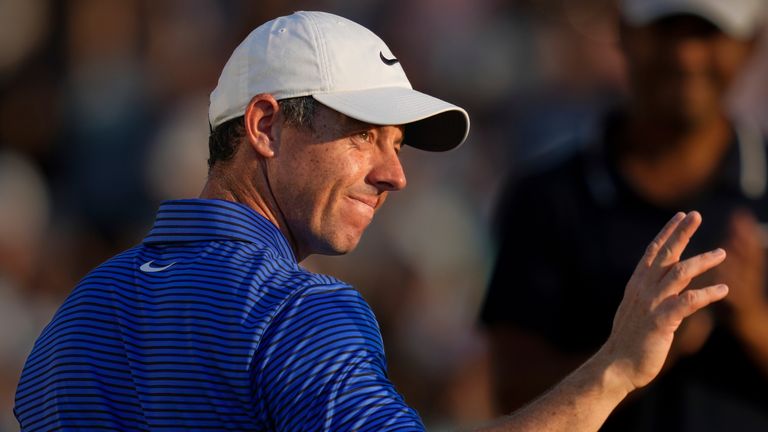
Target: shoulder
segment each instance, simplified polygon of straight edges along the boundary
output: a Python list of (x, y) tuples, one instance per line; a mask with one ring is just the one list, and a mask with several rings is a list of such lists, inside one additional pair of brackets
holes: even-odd
[(574, 143), (556, 154), (552, 154), (537, 160), (529, 161), (526, 166), (508, 176), (497, 200), (494, 224), (498, 229), (506, 223), (519, 218), (526, 219), (530, 218), (537, 219), (550, 215), (554, 212), (562, 212), (573, 200), (583, 196), (585, 190), (588, 153), (580, 143)]
[(358, 291), (349, 284), (332, 276), (308, 270), (296, 263), (285, 260), (277, 260), (274, 275), (278, 280), (271, 282), (276, 283), (283, 279), (285, 284), (291, 285), (290, 292), (285, 295), (281, 302), (279, 315), (284, 315), (287, 310), (301, 310), (307, 312), (316, 312), (325, 305), (340, 310), (350, 309), (360, 310), (372, 314), (371, 309)]
[(307, 286), (291, 295), (273, 322), (253, 359), (252, 380), (260, 404), (279, 430), (400, 430), (394, 424), (416, 430), (422, 430), (418, 415), (406, 405), (387, 377), (384, 349), (379, 329), (372, 311), (360, 294), (346, 283)]
[(304, 286), (294, 291), (283, 303), (275, 319), (278, 327), (285, 327), (290, 326), (294, 331), (300, 327), (305, 327), (309, 333), (319, 335), (326, 329), (332, 329), (345, 333), (347, 337), (354, 336), (373, 336), (373, 344), (379, 344), (378, 326), (372, 309), (359, 292), (350, 285), (325, 275), (313, 275)]
[(504, 188), (505, 194), (501, 199), (517, 195), (522, 196), (537, 195), (540, 190), (564, 188), (574, 184), (574, 178), (584, 177), (588, 167), (589, 161), (603, 154), (604, 150), (603, 137), (605, 130), (594, 127), (573, 135), (564, 140), (558, 145), (527, 159), (519, 161), (512, 168), (506, 179)]
[(297, 290), (283, 302), (265, 332), (254, 359), (257, 370), (261, 371), (262, 379), (268, 380), (287, 373), (291, 375), (305, 374), (305, 379), (323, 377), (322, 371), (335, 370), (343, 364), (367, 364), (366, 368), (374, 367), (378, 374), (385, 374), (386, 365), (383, 343), (379, 327), (371, 308), (357, 291), (346, 283), (309, 285)]

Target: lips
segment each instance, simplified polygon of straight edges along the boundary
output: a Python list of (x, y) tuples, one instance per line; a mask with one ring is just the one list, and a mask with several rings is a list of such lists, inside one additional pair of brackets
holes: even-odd
[(372, 218), (378, 203), (378, 198), (369, 196), (350, 196), (349, 198), (361, 211), (365, 213)]
[(378, 203), (378, 197), (368, 196), (352, 196), (350, 197), (354, 200), (359, 201), (375, 209)]

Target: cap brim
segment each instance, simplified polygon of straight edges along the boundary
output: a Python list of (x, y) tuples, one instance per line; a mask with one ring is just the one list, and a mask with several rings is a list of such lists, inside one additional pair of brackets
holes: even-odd
[(625, 7), (622, 14), (627, 23), (634, 26), (645, 26), (668, 17), (686, 15), (694, 16), (706, 20), (723, 32), (738, 39), (747, 39), (753, 35), (758, 25), (758, 19), (742, 20), (727, 13), (728, 3), (724, 3), (720, 6), (692, 1), (678, 1), (669, 3), (659, 2), (651, 2), (643, 3), (633, 7)]
[(313, 94), (313, 97), (321, 103), (356, 120), (378, 125), (405, 125), (405, 144), (427, 151), (446, 151), (458, 147), (466, 140), (469, 130), (469, 117), (466, 111), (462, 108), (412, 89), (400, 87), (388, 87), (354, 91), (338, 92), (323, 94)]

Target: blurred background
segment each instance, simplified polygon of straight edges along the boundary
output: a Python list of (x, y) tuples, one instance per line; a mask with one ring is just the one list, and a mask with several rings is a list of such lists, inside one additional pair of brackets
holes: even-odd
[[(559, 144), (594, 121), (605, 106), (625, 94), (624, 66), (617, 44), (616, 6), (612, 0), (319, 0), (315, 1), (149, 0), (0, 0), (0, 431), (19, 429), (12, 415), (14, 391), (23, 363), (36, 337), (77, 281), (101, 261), (141, 241), (152, 222), (157, 204), (166, 199), (197, 196), (206, 178), (208, 97), (230, 52), (253, 28), (267, 20), (297, 10), (323, 10), (343, 15), (368, 27), (381, 36), (404, 65), (413, 86), (467, 108), (473, 120), (469, 141), (453, 153), (433, 155), (406, 148), (404, 159), (410, 187), (390, 198), (356, 251), (346, 257), (312, 257), (304, 263), (310, 269), (331, 274), (354, 284), (372, 305), (382, 327), (392, 381), (433, 431), (476, 425), (491, 416), (487, 346), (477, 318), (495, 255), (493, 216), (498, 194), (508, 175), (544, 154), (559, 151)], [(768, 126), (768, 54), (764, 48), (730, 99), (734, 113)]]

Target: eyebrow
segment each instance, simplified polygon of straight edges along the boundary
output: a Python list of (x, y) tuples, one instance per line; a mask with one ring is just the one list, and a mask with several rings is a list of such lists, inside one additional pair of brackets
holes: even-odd
[(344, 121), (343, 123), (345, 127), (351, 130), (360, 129), (368, 129), (378, 126), (373, 124), (358, 120), (343, 114)]
[(344, 125), (343, 123), (344, 132), (348, 133), (352, 131), (359, 130), (364, 130), (373, 129), (386, 126), (394, 126), (398, 128), (401, 132), (400, 136), (395, 142), (395, 144), (404, 145), (405, 137), (405, 125), (379, 125), (366, 122), (355, 119), (346, 115), (342, 114), (344, 118)]

